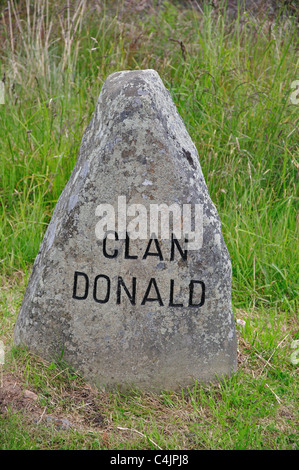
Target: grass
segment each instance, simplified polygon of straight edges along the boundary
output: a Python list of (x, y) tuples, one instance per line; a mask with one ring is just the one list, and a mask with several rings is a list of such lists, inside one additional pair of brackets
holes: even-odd
[[(18, 399), (22, 399), (24, 390), (32, 390), (36, 395), (36, 401), (29, 400), (18, 409), (16, 399), (0, 417), (2, 449), (129, 449), (133, 450), (210, 449), (254, 449), (258, 450), (277, 449), (296, 449), (298, 444), (296, 429), (296, 406), (297, 392), (296, 369), (291, 367), (289, 334), (272, 330), (270, 321), (275, 319), (267, 317), (267, 330), (262, 335), (247, 319), (245, 328), (238, 326), (240, 348), (239, 369), (233, 377), (215, 385), (195, 384), (194, 388), (177, 393), (166, 391), (158, 395), (134, 390), (129, 393), (95, 391), (62, 362), (46, 363), (25, 350), (11, 349), (6, 365), (14, 376), (12, 382), (16, 382), (21, 390)], [(69, 420), (71, 427), (65, 430), (46, 419), (50, 416), (61, 417)]]
[[(278, 11), (276, 20), (240, 12), (234, 20), (228, 20), (224, 8), (205, 5), (203, 10), (182, 8), (174, 2), (165, 2), (155, 8), (120, 2), (31, 2), (24, 0), (0, 5), (0, 78), (5, 79), (5, 105), (0, 105), (0, 192), (1, 196), (0, 225), (1, 296), (0, 337), (6, 346), (6, 361), (2, 373), (3, 386), (0, 390), (0, 449), (298, 449), (298, 404), (297, 367), (292, 346), (298, 335), (298, 105), (290, 102), (291, 83), (298, 78), (298, 30), (295, 20)], [(239, 365), (237, 374), (217, 385), (195, 384), (194, 389), (176, 393), (167, 390), (159, 396), (135, 390), (126, 395), (94, 390), (62, 361), (48, 364), (25, 351), (12, 348), (13, 328), (33, 262), (59, 196), (70, 175), (77, 157), (82, 135), (90, 119), (102, 85), (108, 75), (118, 69), (155, 68), (168, 88), (198, 149), (202, 168), (210, 193), (222, 220), (224, 236), (232, 259), (233, 271), (233, 302), (235, 319), (245, 321), (245, 326), (237, 322)], [(67, 418), (71, 426), (63, 430), (56, 421), (46, 419), (50, 416)], [(35, 400), (24, 397), (26, 389), (35, 393)]]

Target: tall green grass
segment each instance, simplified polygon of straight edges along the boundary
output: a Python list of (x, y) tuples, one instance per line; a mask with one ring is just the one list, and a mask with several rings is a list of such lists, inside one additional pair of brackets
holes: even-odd
[[(107, 76), (117, 70), (155, 68), (167, 86), (197, 147), (202, 168), (212, 198), (221, 216), (224, 237), (232, 259), (233, 271), (233, 302), (236, 318), (245, 321), (244, 327), (237, 323), (239, 366), (237, 374), (218, 385), (200, 386), (181, 394), (166, 392), (158, 396), (133, 392), (127, 395), (101, 393), (96, 399), (62, 364), (44, 364), (24, 352), (13, 351), (6, 367), (38, 395), (38, 423), (29, 422), (25, 414), (16, 414), (13, 408), (0, 418), (1, 448), (32, 449), (79, 448), (100, 449), (295, 449), (299, 441), (295, 433), (297, 392), (296, 361), (291, 362), (292, 340), (298, 338), (298, 131), (299, 107), (290, 101), (291, 83), (298, 78), (298, 31), (295, 18), (285, 19), (284, 12), (274, 21), (240, 12), (233, 21), (226, 16), (226, 8), (215, 9), (204, 2), (204, 10), (180, 8), (175, 2), (159, 2), (151, 8), (135, 2), (41, 1), (19, 0), (0, 4), (0, 79), (5, 79), (5, 105), (0, 105), (0, 260), (1, 264), (0, 317), (0, 335), (7, 347), (11, 342), (13, 327), (33, 262), (57, 201), (74, 167), (83, 133), (92, 115), (98, 95)], [(77, 430), (59, 432), (45, 425), (42, 417), (55, 412), (69, 415), (78, 422)], [(103, 414), (103, 424), (93, 429), (93, 418)]]
[(298, 76), (298, 33), (294, 20), (270, 22), (266, 19), (254, 19), (245, 13), (229, 24), (224, 13), (215, 17), (212, 8), (206, 6), (203, 14), (196, 10), (181, 10), (169, 1), (152, 11), (125, 10), (124, 4), (118, 3), (118, 10), (112, 12), (104, 2), (96, 7), (83, 0), (65, 4), (44, 0), (32, 3), (28, 0), (21, 2), (8, 2), (8, 7), (2, 15), (1, 72), (5, 77), (5, 105), (0, 107), (1, 171), (1, 233), (0, 256), (3, 272), (8, 274), (17, 269), (26, 270), (33, 261), (57, 200), (74, 166), (81, 138), (91, 116), (102, 85), (108, 74), (116, 70), (155, 67), (168, 87), (198, 149), (202, 167), (210, 192), (222, 218), (224, 235), (232, 258), (233, 268), (233, 299), (235, 305), (241, 307), (269, 305), (294, 311), (298, 285), (298, 254), (296, 222), (298, 155), (298, 106), (290, 102), (291, 84)]

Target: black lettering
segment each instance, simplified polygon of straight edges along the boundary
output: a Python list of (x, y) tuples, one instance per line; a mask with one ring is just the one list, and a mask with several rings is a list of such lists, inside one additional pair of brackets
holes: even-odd
[[(151, 238), (148, 244), (145, 252), (142, 259), (146, 259), (149, 256), (158, 256), (160, 260), (163, 260), (163, 256), (161, 250), (158, 240), (155, 238)], [(149, 252), (151, 245), (154, 240), (155, 243), (155, 247), (156, 245), (157, 252)]]
[[(192, 307), (200, 307), (204, 304), (205, 300), (205, 286), (204, 282), (195, 280), (191, 280), (189, 286), (189, 306)], [(194, 284), (200, 284), (201, 286), (202, 291), (201, 292), (201, 299), (199, 304), (194, 304), (193, 301), (194, 288)]]
[(119, 276), (118, 278), (117, 295), (117, 304), (120, 304), (121, 302), (121, 287), (123, 287), (132, 305), (136, 305), (136, 279), (134, 276), (132, 279), (132, 294), (130, 293), (125, 284), (122, 277)]
[[(155, 278), (151, 278), (145, 294), (143, 299), (141, 305), (145, 305), (146, 302), (151, 302), (158, 301), (161, 307), (162, 306), (164, 305), (161, 298), (157, 285)], [(148, 296), (150, 292), (152, 285), (153, 285), (156, 291), (157, 298), (149, 298)]]
[(109, 254), (106, 249), (107, 239), (108, 234), (111, 233), (114, 233), (115, 237), (115, 240), (119, 240), (117, 232), (109, 232), (108, 232), (103, 240), (103, 253), (106, 258), (113, 258), (117, 257), (118, 253), (118, 251), (116, 248), (113, 253), (114, 254)]
[[(78, 300), (82, 300), (86, 299), (88, 295), (89, 285), (89, 280), (88, 276), (84, 273), (75, 271), (74, 276), (73, 294), (73, 298)], [(83, 296), (81, 296), (77, 295), (78, 277), (79, 276), (84, 277), (85, 281), (85, 290)]]
[[(101, 303), (107, 303), (110, 297), (110, 280), (108, 276), (100, 274), (102, 275), (96, 275), (94, 282), (93, 297), (96, 302)], [(101, 277), (107, 281), (106, 295), (104, 299), (98, 299), (97, 296), (97, 285), (98, 281)]]
[(125, 248), (125, 259), (136, 259), (139, 257), (136, 255), (131, 255), (129, 254), (130, 244), (130, 239), (128, 233), (126, 233)]
[[(173, 233), (172, 235), (171, 246), (171, 255), (170, 260), (173, 261), (174, 259), (174, 252), (175, 246), (177, 247), (180, 254), (183, 260), (187, 260), (187, 249), (183, 251), (178, 241), (175, 237)], [(187, 241), (185, 238), (185, 242)]]
[(172, 307), (183, 307), (183, 304), (176, 304), (173, 302), (174, 294), (174, 281), (172, 278), (170, 281), (170, 297), (169, 306)]

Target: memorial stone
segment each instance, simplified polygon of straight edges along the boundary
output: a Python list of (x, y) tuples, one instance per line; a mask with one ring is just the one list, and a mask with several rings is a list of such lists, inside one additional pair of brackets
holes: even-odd
[(49, 361), (60, 356), (93, 384), (106, 389), (134, 386), (147, 390), (177, 389), (193, 385), (194, 381), (210, 382), (236, 371), (236, 334), (231, 302), (231, 261), (223, 238), (219, 216), (209, 194), (202, 172), (197, 151), (173, 102), (159, 75), (152, 70), (118, 72), (109, 76), (103, 86), (92, 118), (84, 134), (76, 164), (70, 178), (59, 199), (34, 264), (15, 327), (15, 345), (23, 345)]

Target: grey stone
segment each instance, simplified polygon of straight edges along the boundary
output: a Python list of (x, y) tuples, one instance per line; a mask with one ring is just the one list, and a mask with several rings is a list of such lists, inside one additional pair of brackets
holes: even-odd
[[(48, 361), (60, 355), (90, 382), (103, 388), (135, 386), (147, 390), (177, 389), (193, 385), (194, 380), (209, 382), (236, 371), (236, 334), (231, 302), (231, 261), (222, 235), (220, 218), (209, 195), (200, 165), (197, 151), (171, 98), (157, 73), (153, 70), (116, 72), (108, 77), (100, 94), (93, 117), (84, 134), (77, 162), (69, 180), (58, 201), (34, 265), (15, 327), (15, 345), (25, 345)], [(123, 211), (118, 212), (119, 196), (125, 197), (127, 205), (140, 204), (149, 211), (152, 204), (202, 206), (202, 247), (190, 250), (184, 238), (175, 240), (161, 237), (141, 239), (126, 238), (118, 225), (118, 240), (100, 238), (96, 229), (97, 223), (104, 218), (97, 215), (96, 208), (102, 204), (109, 204), (115, 208), (116, 222), (120, 224)]]

